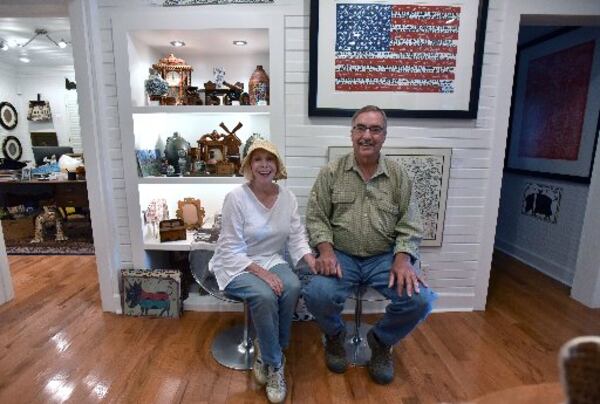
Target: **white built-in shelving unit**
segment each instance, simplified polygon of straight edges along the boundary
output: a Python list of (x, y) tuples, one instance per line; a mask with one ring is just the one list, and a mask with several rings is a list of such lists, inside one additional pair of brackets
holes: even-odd
[[(202, 8), (202, 12), (190, 13), (187, 7), (170, 9), (152, 9), (132, 15), (125, 13), (113, 17), (113, 33), (120, 129), (122, 134), (123, 165), (127, 198), (133, 263), (136, 268), (158, 268), (168, 263), (168, 253), (174, 251), (188, 251), (192, 248), (214, 249), (214, 245), (192, 243), (190, 232), (186, 241), (160, 243), (143, 224), (142, 213), (153, 198), (166, 198), (169, 207), (170, 217), (174, 219), (178, 200), (188, 197), (199, 198), (206, 213), (206, 225), (210, 227), (215, 214), (220, 211), (225, 194), (244, 181), (243, 177), (206, 176), (202, 177), (139, 177), (135, 149), (162, 149), (168, 138), (176, 131), (195, 148), (200, 137), (215, 130), (224, 132), (218, 125), (222, 122), (231, 130), (240, 122), (244, 125), (236, 134), (243, 143), (255, 132), (274, 142), (280, 150), (284, 151), (283, 42), (284, 38), (283, 17), (280, 13), (256, 12), (249, 10), (243, 13), (225, 13), (220, 9)], [(214, 81), (213, 67), (223, 67), (226, 72), (225, 80), (230, 83), (242, 82), (248, 91), (248, 81), (257, 65), (263, 65), (270, 78), (270, 105), (256, 106), (150, 106), (146, 100), (144, 85), (150, 66), (171, 53), (193, 67), (192, 84), (202, 90), (204, 81)], [(213, 310), (230, 309), (231, 305), (216, 301), (209, 297), (191, 293), (185, 304), (185, 309), (200, 310)], [(247, 47), (235, 47), (232, 42), (239, 39), (248, 40)], [(175, 40), (185, 41), (186, 47), (174, 48), (169, 43)]]

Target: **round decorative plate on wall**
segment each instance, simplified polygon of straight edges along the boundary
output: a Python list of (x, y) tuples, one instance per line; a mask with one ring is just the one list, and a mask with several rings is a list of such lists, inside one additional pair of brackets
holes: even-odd
[(18, 161), (22, 154), (22, 146), (20, 142), (17, 137), (13, 136), (7, 136), (4, 140), (2, 146), (2, 150), (4, 154), (4, 157), (13, 160)]
[(14, 129), (17, 125), (18, 119), (18, 115), (16, 110), (12, 104), (8, 102), (0, 102), (0, 125), (6, 129), (10, 130)]

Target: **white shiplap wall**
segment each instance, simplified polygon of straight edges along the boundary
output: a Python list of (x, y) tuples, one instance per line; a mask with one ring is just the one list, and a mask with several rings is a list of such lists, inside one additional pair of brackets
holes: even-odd
[[(489, 10), (478, 120), (434, 120), (396, 119), (390, 120), (387, 147), (451, 147), (453, 151), (443, 247), (423, 248), (423, 258), (430, 285), (442, 295), (437, 310), (473, 310), (478, 275), (488, 263), (480, 263), (482, 233), (495, 229), (482, 229), (489, 174), (494, 123), (493, 112), (496, 106), (497, 77), (499, 66), (500, 29), (504, 7), (496, 8), (492, 5)], [(301, 2), (281, 1), (280, 6), (285, 9), (285, 124), (286, 142), (285, 157), (290, 178), (286, 183), (298, 197), (303, 212), (309, 190), (320, 167), (325, 164), (328, 146), (349, 146), (349, 119), (339, 118), (310, 119), (307, 115), (308, 71), (308, 1)], [(123, 166), (123, 157), (119, 125), (114, 57), (109, 15), (117, 8), (129, 9), (150, 6), (150, 1), (121, 2), (116, 0), (99, 0), (99, 7), (103, 64), (101, 73), (105, 82), (106, 101), (107, 107), (105, 117), (110, 147), (111, 171), (120, 245), (121, 267), (132, 267), (132, 257)], [(189, 10), (196, 13), (200, 7)], [(377, 103), (375, 98), (366, 102)]]
[[(472, 309), (475, 290), (476, 274), (480, 267), (478, 262), (485, 192), (490, 164), (490, 140), (492, 136), (495, 77), (497, 55), (493, 54), (499, 39), (492, 28), (486, 39), (486, 44), (478, 120), (474, 121), (397, 119), (390, 119), (386, 145), (393, 147), (449, 147), (453, 149), (443, 247), (422, 248), (423, 260), (429, 283), (441, 296), (438, 308), (442, 310), (463, 309)], [(289, 176), (288, 185), (298, 197), (301, 211), (305, 209), (309, 192), (320, 167), (326, 163), (328, 146), (350, 146), (348, 118), (309, 118), (307, 114), (309, 39), (309, 15), (285, 16), (285, 42), (286, 160)], [(489, 21), (494, 21), (499, 18), (498, 11), (491, 9)], [(364, 102), (378, 104), (375, 97)]]

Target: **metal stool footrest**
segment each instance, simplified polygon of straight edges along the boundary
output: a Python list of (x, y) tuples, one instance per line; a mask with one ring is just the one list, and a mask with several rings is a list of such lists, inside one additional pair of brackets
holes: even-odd
[(238, 325), (231, 328), (224, 330), (215, 336), (212, 344), (211, 351), (214, 358), (219, 364), (232, 369), (241, 370), (247, 370), (251, 369), (254, 356), (254, 350), (251, 338), (244, 339), (244, 325)]

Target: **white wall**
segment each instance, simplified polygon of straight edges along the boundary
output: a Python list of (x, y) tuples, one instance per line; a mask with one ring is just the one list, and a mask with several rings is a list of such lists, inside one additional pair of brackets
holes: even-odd
[[(30, 132), (41, 131), (56, 131), (59, 146), (70, 146), (71, 138), (70, 128), (71, 117), (67, 110), (66, 106), (67, 100), (67, 91), (65, 88), (65, 77), (68, 77), (73, 82), (75, 73), (71, 70), (67, 71), (53, 71), (50, 69), (36, 68), (27, 70), (23, 73), (18, 73), (18, 81), (17, 90), (19, 94), (19, 112), (25, 132), (20, 140), (23, 146), (23, 160), (33, 160), (33, 153), (31, 147), (31, 143)], [(52, 112), (52, 120), (47, 122), (35, 122), (27, 120), (27, 116), (29, 100), (36, 100), (39, 92), (42, 100), (49, 101)]]
[[(568, 285), (572, 284), (578, 257), (579, 246), (588, 193), (587, 185), (563, 181), (558, 181), (511, 173), (506, 173), (503, 178), (501, 198), (496, 238), (496, 247), (504, 252), (513, 256), (557, 280)], [(529, 215), (521, 214), (521, 205), (525, 188), (528, 183), (550, 185), (562, 188), (560, 204), (556, 223), (552, 223), (535, 218)]]
[[(14, 136), (18, 138), (23, 146), (23, 140), (27, 134), (26, 115), (24, 116), (20, 107), (21, 103), (19, 95), (17, 93), (17, 84), (18, 82), (15, 69), (9, 66), (0, 63), (0, 101), (5, 101), (11, 103), (17, 111), (18, 115), (18, 122), (16, 127), (11, 130), (7, 130), (0, 126), (0, 146), (7, 136)], [(3, 152), (0, 151), (0, 157), (4, 157)]]
[[(60, 146), (69, 146), (73, 144), (81, 150), (80, 132), (77, 126), (79, 119), (76, 96), (69, 94), (65, 87), (65, 77), (74, 82), (74, 71), (70, 69), (52, 69), (37, 67), (26, 67), (18, 69), (0, 65), (0, 92), (2, 100), (11, 102), (18, 111), (18, 126), (10, 132), (0, 127), (0, 133), (2, 137), (12, 135), (18, 138), (23, 148), (22, 161), (33, 160), (30, 132), (41, 131), (53, 131), (57, 133), (58, 142)], [(36, 100), (38, 92), (42, 99), (50, 102), (53, 119), (47, 122), (35, 122), (27, 120), (29, 100)]]
[[(478, 116), (476, 120), (395, 119), (390, 121), (387, 146), (451, 147), (453, 151), (443, 247), (423, 248), (424, 260), (428, 266), (429, 283), (442, 295), (437, 310), (460, 310), (483, 309), (486, 301), (500, 190), (506, 133), (520, 12), (535, 14), (547, 12), (589, 15), (600, 14), (600, 2), (592, 0), (575, 0), (567, 3), (557, 0), (522, 2), (514, 0), (490, 0)], [(303, 209), (310, 188), (319, 168), (325, 163), (328, 146), (349, 145), (349, 120), (332, 118), (312, 119), (307, 117), (308, 65), (308, 1), (284, 1), (261, 7), (281, 7), (285, 14), (285, 110), (286, 140), (285, 157), (290, 178), (286, 183), (296, 193)], [(131, 267), (132, 256), (123, 168), (116, 85), (110, 14), (119, 10), (148, 6), (149, 1), (100, 0), (98, 9), (101, 44), (102, 71), (98, 72), (102, 80), (106, 106), (103, 122), (106, 140), (109, 150), (116, 223), (115, 233), (119, 238), (119, 254), (121, 267)], [(188, 8), (190, 13), (201, 12), (202, 7)], [(364, 102), (377, 103), (375, 98)], [(223, 6), (235, 10), (235, 6)]]
[[(0, 225), (0, 304), (4, 303), (14, 297), (14, 290), (12, 285), (8, 261), (2, 228)], [(14, 74), (14, 70), (4, 65), (0, 64), (0, 100), (9, 102), (16, 106), (17, 103), (16, 88), (15, 89), (16, 81)], [(0, 145), (6, 136), (14, 135), (20, 138), (20, 125), (18, 124), (16, 128), (9, 131), (0, 126)]]

